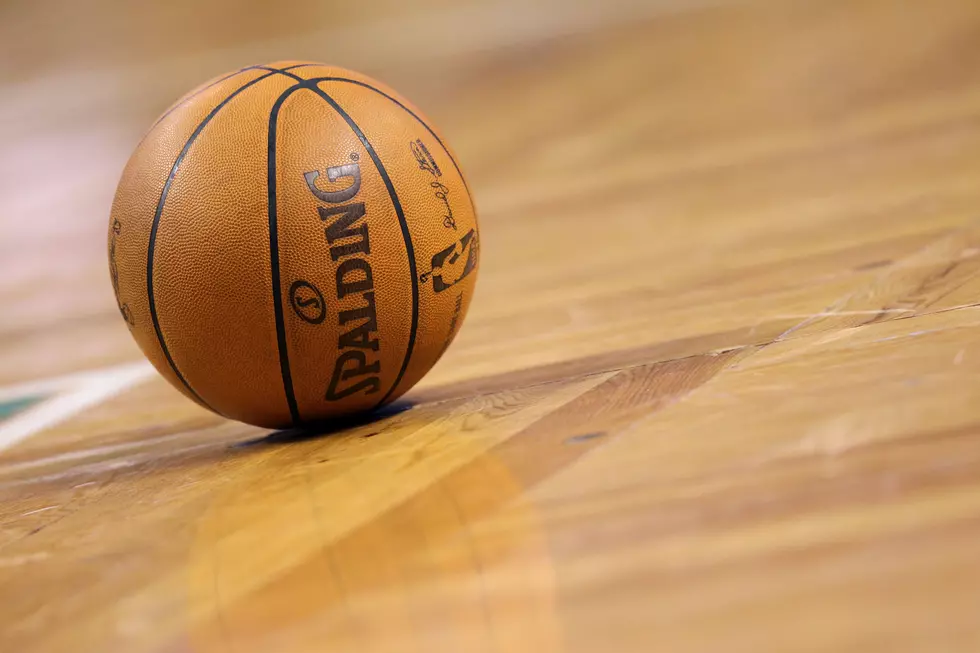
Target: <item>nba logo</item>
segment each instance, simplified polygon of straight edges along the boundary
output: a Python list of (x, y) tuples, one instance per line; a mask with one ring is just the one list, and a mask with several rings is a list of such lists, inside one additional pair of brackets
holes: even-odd
[(421, 280), (424, 284), (431, 275), (433, 281), (433, 288), (436, 293), (442, 292), (454, 286), (468, 276), (476, 267), (478, 255), (478, 240), (475, 230), (471, 229), (460, 240), (434, 255), (431, 260), (431, 270), (421, 276)]

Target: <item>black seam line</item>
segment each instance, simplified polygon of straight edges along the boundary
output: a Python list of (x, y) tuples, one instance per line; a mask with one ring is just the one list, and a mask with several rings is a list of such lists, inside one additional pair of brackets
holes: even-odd
[[(417, 335), (419, 300), (418, 277), (413, 243), (401, 205), (389, 176), (376, 152), (360, 129), (348, 114), (329, 96), (315, 85), (321, 82), (334, 81), (355, 84), (377, 93), (396, 104), (421, 124), (439, 144), (457, 171), (472, 205), (472, 196), (465, 178), (458, 164), (446, 145), (424, 120), (398, 100), (370, 84), (344, 77), (325, 77), (306, 80), (295, 75), (288, 75), (300, 82), (282, 93), (274, 105), (270, 115), (267, 167), (268, 207), (273, 295), (280, 363), (283, 385), (294, 426), (302, 423), (292, 381), (285, 330), (284, 312), (282, 304), (281, 273), (279, 266), (276, 161), (276, 145), (278, 114), (287, 98), (300, 88), (307, 88), (315, 92), (331, 105), (348, 124), (367, 150), (383, 179), (398, 216), (408, 256), (413, 290), (412, 321), (408, 344), (401, 368), (392, 386), (376, 406), (383, 405), (397, 388), (407, 370)], [(282, 71), (300, 66), (291, 66)]]
[(350, 116), (335, 100), (316, 85), (321, 80), (313, 79), (308, 82), (308, 88), (327, 102), (345, 121), (359, 139), (372, 159), (385, 184), (399, 221), (408, 258), (412, 287), (412, 317), (408, 343), (401, 367), (396, 378), (388, 392), (378, 402), (374, 408), (384, 405), (400, 383), (407, 369), (412, 355), (417, 334), (419, 307), (419, 285), (414, 248), (404, 212), (392, 182), (377, 153), (363, 132)]
[(302, 82), (285, 90), (276, 101), (271, 109), (269, 121), (267, 165), (267, 183), (271, 278), (273, 300), (282, 382), (292, 421), (294, 427), (302, 423), (294, 391), (289, 361), (282, 301), (281, 278), (278, 237), (277, 189), (277, 175), (276, 152), (278, 115), (286, 99), (296, 91), (304, 87)]
[(278, 69), (263, 65), (254, 65), (245, 67), (224, 76), (207, 85), (191, 95), (176, 103), (164, 112), (151, 126), (145, 134), (147, 135), (168, 116), (176, 110), (194, 98), (217, 85), (231, 78), (251, 70), (262, 70), (279, 72), (298, 80), (303, 79), (286, 71), (297, 68), (311, 66), (319, 66), (319, 64), (311, 63), (302, 63)]
[(176, 103), (163, 113), (153, 124), (148, 131), (148, 133), (173, 112), (194, 98), (217, 85), (235, 76), (256, 68), (253, 66), (249, 66), (224, 76), (209, 84), (193, 94)]
[[(160, 196), (151, 227), (147, 253), (147, 294), (151, 317), (159, 344), (173, 372), (189, 392), (203, 405), (216, 412), (189, 384), (177, 367), (163, 337), (155, 304), (153, 269), (156, 237), (162, 212), (172, 184), (176, 174), (185, 156), (204, 128), (217, 114), (225, 106), (235, 97), (248, 88), (273, 75), (279, 74), (283, 71), (275, 69), (248, 82), (237, 89), (211, 110), (196, 128), (187, 141), (173, 164)], [(311, 64), (298, 64), (292, 68)]]
[[(389, 95), (376, 87), (361, 81), (353, 79), (341, 77), (324, 77), (320, 78), (314, 78), (309, 81), (316, 83), (327, 81), (336, 81), (354, 84), (371, 90), (381, 95), (396, 104), (422, 125), (439, 144), (446, 154), (454, 166), (469, 196), (472, 204), (472, 195), (461, 169), (457, 162), (443, 141), (423, 119), (397, 99)], [(475, 216), (475, 205), (473, 207)]]
[(308, 63), (306, 64), (299, 64), (280, 69), (269, 67), (263, 65), (255, 66), (255, 68), (269, 71), (278, 72), (290, 77), (298, 82), (305, 82), (305, 79), (294, 74), (287, 72), (288, 71), (295, 68), (307, 66), (314, 66), (320, 64), (312, 64)]
[(390, 389), (379, 401), (375, 407), (383, 405), (399, 385), (408, 367), (417, 334), (419, 299), (417, 271), (414, 249), (404, 212), (389, 176), (374, 148), (352, 118), (328, 95), (316, 86), (317, 80), (305, 80), (288, 89), (277, 99), (270, 116), (268, 171), (270, 243), (273, 277), (274, 306), (277, 326), (277, 338), (280, 351), (280, 362), (284, 388), (295, 425), (301, 422), (295, 399), (289, 364), (283, 312), (278, 247), (278, 221), (276, 201), (276, 175), (275, 156), (276, 130), (278, 114), (285, 100), (294, 92), (302, 88), (311, 90), (327, 102), (345, 121), (362, 143), (383, 179), (398, 217), (407, 254), (412, 285), (412, 318), (408, 343), (400, 370)]
[(350, 116), (329, 96), (315, 85), (315, 81), (301, 79), (298, 84), (283, 92), (275, 103), (270, 114), (267, 167), (268, 207), (273, 298), (282, 381), (294, 426), (302, 424), (292, 379), (285, 328), (278, 239), (277, 176), (276, 152), (278, 116), (284, 103), (295, 91), (306, 88), (319, 95), (344, 119), (366, 149), (384, 181), (399, 220), (408, 257), (413, 290), (412, 319), (408, 343), (402, 365), (396, 378), (389, 390), (375, 406), (383, 405), (399, 385), (408, 367), (417, 334), (419, 294), (417, 272), (414, 249), (404, 212), (389, 176), (372, 145)]

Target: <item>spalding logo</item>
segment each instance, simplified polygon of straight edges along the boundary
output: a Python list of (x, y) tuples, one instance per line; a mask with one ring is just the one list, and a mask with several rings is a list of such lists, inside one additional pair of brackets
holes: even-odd
[(306, 183), (313, 195), (320, 201), (330, 206), (317, 206), (320, 220), (325, 224), (324, 234), (329, 245), (332, 262), (337, 262), (335, 292), (339, 312), (338, 323), (342, 328), (337, 347), (338, 354), (325, 395), (327, 401), (337, 401), (358, 393), (373, 394), (381, 389), (381, 364), (377, 354), (380, 348), (376, 311), (373, 275), (369, 259), (370, 251), (369, 229), (365, 216), (365, 204), (361, 202), (344, 203), (356, 198), (361, 186), (361, 173), (356, 154), (351, 156), (353, 163), (327, 168), (326, 177), (333, 184), (349, 178), (351, 183), (341, 190), (325, 191), (315, 185), (321, 173), (316, 170), (304, 173)]

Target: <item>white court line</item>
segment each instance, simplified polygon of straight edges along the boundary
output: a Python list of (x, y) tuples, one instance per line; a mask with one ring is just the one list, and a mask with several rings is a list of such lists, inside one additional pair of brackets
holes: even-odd
[[(0, 425), (0, 452), (40, 431), (65, 420), (87, 408), (97, 404), (150, 377), (156, 370), (147, 362), (143, 362), (23, 384), (15, 387), (0, 389), (0, 399), (7, 397), (24, 397), (64, 389), (63, 394), (44, 400)], [(76, 387), (73, 391), (66, 388)]]
[(30, 381), (8, 386), (0, 387), (0, 401), (35, 396), (49, 395), (59, 391), (76, 387), (88, 381), (130, 370), (152, 369), (150, 362), (143, 361), (90, 370)]

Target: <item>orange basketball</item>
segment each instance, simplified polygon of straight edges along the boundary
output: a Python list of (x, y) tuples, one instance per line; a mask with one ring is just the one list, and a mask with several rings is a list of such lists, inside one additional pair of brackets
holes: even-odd
[(232, 419), (271, 428), (283, 428), (376, 408), (404, 394), (434, 365), (457, 334), (473, 294), (480, 252), (475, 210), (458, 163), (442, 137), (418, 110), (390, 89), (363, 75), (314, 63), (282, 62), (246, 68), (213, 80), (189, 93), (159, 118), (135, 150), (122, 175), (112, 207), (108, 243), (111, 278), (121, 313), (144, 354), (175, 387), (203, 406)]

